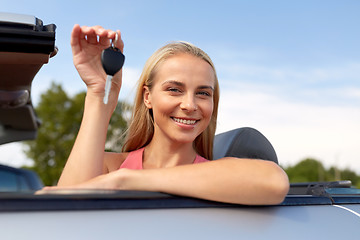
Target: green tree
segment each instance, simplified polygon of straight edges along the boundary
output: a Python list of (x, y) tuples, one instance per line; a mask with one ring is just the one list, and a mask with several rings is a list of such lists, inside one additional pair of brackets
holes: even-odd
[(355, 172), (348, 169), (342, 170), (338, 168), (333, 166), (328, 169), (325, 169), (321, 162), (314, 159), (309, 159), (309, 158), (301, 161), (297, 164), (295, 166), (291, 166), (284, 169), (288, 175), (290, 182), (294, 183), (297, 182), (306, 182), (327, 181), (331, 181), (350, 180), (354, 187), (360, 188), (360, 177)]
[(293, 167), (289, 167), (285, 170), (288, 175), (290, 183), (291, 182), (306, 182), (321, 181), (325, 181), (325, 172), (326, 174), (324, 167), (321, 162), (318, 161), (314, 159), (308, 158), (303, 160), (294, 166)]
[(343, 169), (345, 170), (341, 170), (340, 173), (341, 179), (346, 180), (350, 180), (352, 182), (353, 186), (355, 186), (359, 188), (360, 186), (360, 178), (355, 172), (348, 169)]
[[(56, 184), (72, 148), (82, 119), (84, 104), (85, 92), (82, 92), (70, 98), (59, 84), (52, 83), (51, 87), (42, 95), (39, 103), (35, 110), (41, 122), (41, 125), (38, 130), (38, 135), (36, 139), (32, 141), (26, 141), (24, 151), (28, 158), (32, 159), (35, 164), (30, 168), (37, 172), (43, 181), (45, 185), (52, 185)], [(126, 129), (127, 124), (124, 118), (123, 103), (120, 103), (114, 113), (111, 121), (109, 127), (107, 145), (107, 150), (114, 151), (121, 149), (122, 143), (117, 141)]]

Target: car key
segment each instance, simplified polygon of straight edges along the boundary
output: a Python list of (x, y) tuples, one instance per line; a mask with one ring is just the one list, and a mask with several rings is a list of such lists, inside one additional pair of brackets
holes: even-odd
[[(114, 42), (112, 42), (111, 46), (108, 48), (103, 50), (101, 55), (101, 59), (102, 65), (107, 75), (107, 77), (105, 85), (105, 93), (103, 101), (105, 105), (106, 103), (107, 105), (110, 92), (112, 80), (113, 76), (119, 71), (120, 71), (123, 65), (125, 60), (125, 56), (123, 54), (119, 49), (114, 46)], [(115, 43), (117, 40), (118, 35), (116, 35)]]

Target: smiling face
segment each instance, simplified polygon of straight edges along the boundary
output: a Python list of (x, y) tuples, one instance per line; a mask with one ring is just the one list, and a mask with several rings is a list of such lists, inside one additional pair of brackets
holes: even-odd
[(213, 101), (215, 80), (215, 74), (211, 66), (205, 61), (198, 57), (183, 53), (180, 53), (167, 59), (158, 65), (154, 77), (154, 84), (151, 89), (144, 87), (144, 102), (147, 108), (152, 109), (154, 122), (154, 139), (164, 138), (177, 143), (192, 143), (198, 135), (200, 135), (208, 126), (212, 116), (214, 105)]

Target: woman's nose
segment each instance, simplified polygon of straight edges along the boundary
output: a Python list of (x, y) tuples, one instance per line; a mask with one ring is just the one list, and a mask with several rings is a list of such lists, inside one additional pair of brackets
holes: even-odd
[(190, 94), (184, 96), (180, 105), (180, 107), (181, 109), (189, 112), (196, 111), (198, 107), (196, 101), (195, 97)]

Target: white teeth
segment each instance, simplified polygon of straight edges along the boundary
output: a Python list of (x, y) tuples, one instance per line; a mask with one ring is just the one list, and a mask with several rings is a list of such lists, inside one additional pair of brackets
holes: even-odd
[(173, 118), (175, 121), (180, 123), (190, 125), (194, 125), (196, 122), (196, 120), (188, 120), (176, 118)]

